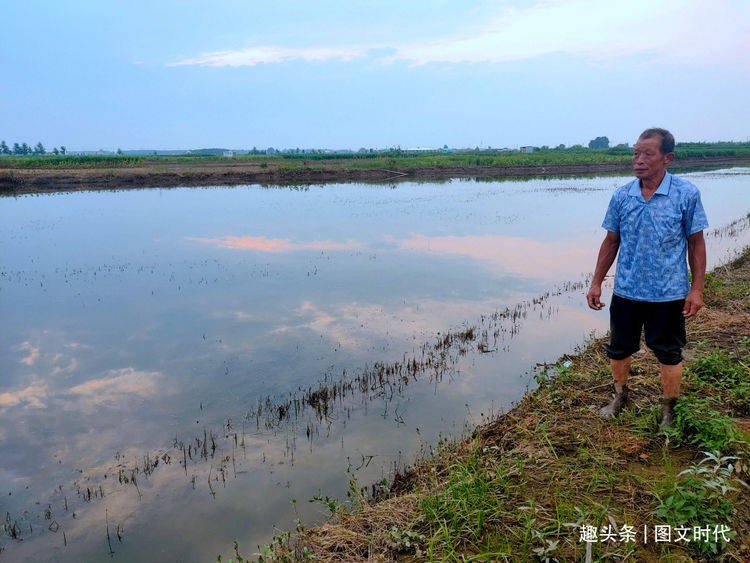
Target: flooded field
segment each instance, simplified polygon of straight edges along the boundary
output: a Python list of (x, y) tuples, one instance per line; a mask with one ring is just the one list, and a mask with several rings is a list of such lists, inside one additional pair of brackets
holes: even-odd
[[(533, 383), (533, 367), (553, 360), (608, 327), (608, 311), (589, 311), (584, 296), (603, 232), (600, 226), (613, 189), (629, 180), (626, 176), (515, 181), (456, 180), (443, 183), (285, 187), (181, 188), (0, 197), (0, 517), (0, 560), (214, 560), (237, 540), (244, 555), (272, 539), (275, 526), (284, 529), (323, 521), (333, 498), (345, 502), (351, 488), (381, 495), (381, 481), (439, 443), (512, 406)], [(700, 188), (711, 228), (706, 232), (710, 267), (725, 262), (750, 242), (750, 168), (683, 174)]]

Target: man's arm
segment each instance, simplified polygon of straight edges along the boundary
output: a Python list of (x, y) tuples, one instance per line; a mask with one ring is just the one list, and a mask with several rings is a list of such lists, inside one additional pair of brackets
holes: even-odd
[(683, 315), (688, 318), (694, 315), (703, 305), (703, 293), (705, 281), (706, 259), (706, 251), (704, 235), (702, 230), (689, 236), (687, 241), (688, 247), (688, 260), (692, 277), (692, 282), (691, 289), (686, 297)]
[(595, 310), (599, 310), (604, 307), (604, 303), (600, 302), (601, 292), (601, 285), (605, 277), (616, 257), (620, 243), (620, 238), (619, 233), (608, 231), (601, 245), (599, 252), (591, 286), (587, 295), (587, 300), (589, 307)]

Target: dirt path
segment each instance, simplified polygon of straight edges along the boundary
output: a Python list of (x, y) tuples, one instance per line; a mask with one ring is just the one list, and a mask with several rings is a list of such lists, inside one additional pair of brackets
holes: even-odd
[[(257, 163), (229, 161), (225, 163), (148, 163), (144, 166), (116, 168), (35, 169), (15, 168), (0, 169), (0, 193), (18, 194), (84, 190), (190, 186), (225, 186), (255, 184), (267, 185), (316, 184), (336, 182), (372, 182), (436, 180), (471, 177), (496, 178), (628, 173), (632, 170), (629, 162), (606, 163), (530, 165), (401, 168), (393, 170), (378, 168), (348, 168), (345, 162), (323, 161), (314, 165), (285, 166), (283, 162), (269, 162), (265, 168)], [(750, 157), (723, 156), (687, 159), (675, 162), (674, 168), (689, 169), (750, 165)]]

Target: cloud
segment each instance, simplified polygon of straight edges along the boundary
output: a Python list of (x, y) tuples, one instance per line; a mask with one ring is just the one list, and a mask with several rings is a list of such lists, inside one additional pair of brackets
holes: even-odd
[(253, 66), (263, 63), (281, 63), (296, 60), (311, 62), (327, 61), (331, 60), (350, 61), (364, 55), (365, 51), (361, 49), (342, 47), (320, 47), (292, 48), (266, 45), (246, 48), (237, 50), (228, 50), (209, 52), (194, 58), (190, 58), (168, 64), (167, 66), (185, 66), (189, 65), (210, 66), (228, 66), (232, 67)]
[[(52, 371), (52, 375), (56, 375), (62, 373), (69, 374), (73, 372), (78, 368), (79, 364), (78, 360), (75, 358), (71, 358), (66, 360), (61, 354), (56, 354), (53, 363), (55, 364)], [(61, 365), (64, 363), (60, 360), (64, 360), (66, 361), (65, 365)]]
[(548, 242), (519, 237), (495, 235), (437, 236), (415, 235), (396, 243), (400, 250), (465, 256), (500, 266), (504, 271), (539, 278), (557, 280), (586, 271), (591, 267), (595, 258), (596, 248), (583, 248), (568, 241)]
[(21, 344), (19, 348), (24, 351), (28, 352), (27, 356), (23, 357), (19, 362), (29, 366), (33, 366), (39, 356), (39, 348), (32, 345), (29, 341), (26, 341)]
[(89, 399), (99, 404), (115, 400), (122, 397), (135, 395), (142, 397), (148, 397), (156, 395), (158, 390), (158, 384), (159, 372), (147, 372), (136, 370), (131, 367), (117, 370), (110, 370), (107, 377), (91, 380), (70, 388), (70, 393)]
[(635, 0), (625, 3), (580, 0), (540, 2), (526, 9), (504, 8), (472, 33), (434, 41), (409, 44), (399, 47), (393, 58), (419, 65), (434, 62), (460, 63), (499, 62), (522, 60), (557, 53), (582, 56), (599, 60), (650, 53), (656, 58), (679, 59), (692, 62), (697, 57), (728, 55), (735, 60), (744, 59), (750, 26), (739, 17), (741, 13), (748, 14), (748, 3), (736, 2), (706, 9), (705, 4), (697, 1), (681, 1), (653, 2), (649, 0)]
[(300, 48), (266, 45), (233, 50), (217, 51), (172, 63), (168, 66), (194, 65), (211, 66), (251, 66), (292, 61), (348, 61), (368, 57), (387, 63), (402, 61), (415, 66), (433, 63), (498, 63), (522, 60), (559, 53), (597, 60), (604, 60), (626, 56), (648, 55), (647, 63), (673, 61), (691, 63), (698, 61), (722, 65), (748, 65), (746, 54), (750, 48), (750, 2), (734, 0), (707, 5), (697, 0), (668, 1), (634, 0), (627, 2), (601, 2), (594, 0), (543, 0), (522, 8), (504, 5), (482, 12), (482, 21), (448, 36), (390, 45), (378, 44), (355, 46), (315, 46)]
[(197, 238), (187, 237), (190, 240), (227, 248), (254, 250), (263, 252), (276, 253), (304, 250), (346, 250), (356, 248), (360, 245), (355, 241), (348, 241), (341, 243), (333, 241), (315, 241), (300, 243), (293, 242), (288, 239), (275, 239), (262, 236), (258, 237), (248, 236), (228, 236), (220, 238)]
[(241, 322), (256, 321), (261, 318), (257, 315), (258, 314), (245, 312), (245, 311), (238, 310), (236, 311), (232, 311), (231, 314), (234, 319)]
[(365, 347), (366, 341), (354, 336), (354, 329), (359, 326), (358, 321), (352, 314), (341, 315), (341, 310), (328, 312), (311, 301), (305, 300), (294, 312), (304, 322), (294, 325), (283, 325), (272, 330), (270, 334), (279, 334), (301, 329), (310, 330), (338, 342), (340, 346), (353, 349)]
[(0, 393), (0, 408), (11, 407), (23, 402), (37, 408), (44, 408), (45, 405), (40, 401), (48, 395), (47, 386), (43, 384), (32, 384), (22, 389), (12, 392)]

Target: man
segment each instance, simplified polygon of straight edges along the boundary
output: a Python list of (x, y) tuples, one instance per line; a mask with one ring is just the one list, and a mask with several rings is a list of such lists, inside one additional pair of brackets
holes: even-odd
[[(686, 342), (685, 319), (693, 316), (703, 305), (706, 253), (703, 231), (708, 225), (698, 189), (691, 183), (667, 172), (666, 167), (674, 158), (674, 137), (666, 129), (651, 128), (641, 134), (634, 148), (633, 163), (636, 179), (617, 189), (611, 199), (603, 224), (607, 232), (599, 252), (592, 283), (587, 295), (588, 307), (598, 311), (605, 306), (600, 300), (602, 282), (619, 251), (610, 315), (611, 338), (606, 348), (610, 360), (615, 390), (614, 399), (598, 412), (607, 419), (617, 416), (628, 401), (627, 383), (631, 362), (631, 355), (640, 349), (641, 330), (645, 328), (645, 341), (659, 361), (663, 394), (661, 399), (662, 413), (661, 428), (671, 428), (683, 373), (682, 350)], [(692, 286), (688, 278), (686, 252), (692, 276)]]

